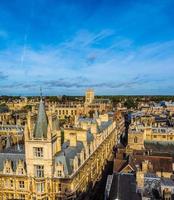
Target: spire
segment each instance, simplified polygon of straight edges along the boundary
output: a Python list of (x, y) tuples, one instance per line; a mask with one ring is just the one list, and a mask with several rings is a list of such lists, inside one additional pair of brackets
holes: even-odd
[(40, 99), (42, 99), (42, 87), (40, 87)]
[(42, 98), (43, 97), (41, 97), (39, 106), (37, 118), (35, 126), (33, 135), (35, 139), (36, 138), (39, 138), (37, 139), (43, 138), (47, 138), (47, 131), (48, 125), (48, 121), (46, 113), (44, 104)]

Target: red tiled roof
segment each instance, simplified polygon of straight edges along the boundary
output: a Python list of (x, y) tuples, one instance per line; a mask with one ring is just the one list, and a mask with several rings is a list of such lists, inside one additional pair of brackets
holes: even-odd
[(172, 172), (172, 165), (173, 161), (172, 157), (165, 157), (159, 156), (155, 156), (149, 155), (151, 156), (146, 155), (142, 156), (143, 155), (134, 155), (133, 159), (133, 163), (134, 161), (135, 165), (139, 165), (141, 166), (143, 161), (147, 160), (150, 161), (153, 166), (153, 171), (155, 172), (159, 171), (168, 172)]

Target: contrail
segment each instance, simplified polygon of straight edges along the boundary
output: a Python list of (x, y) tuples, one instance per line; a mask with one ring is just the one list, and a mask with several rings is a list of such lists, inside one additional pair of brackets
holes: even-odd
[(24, 40), (23, 48), (21, 56), (20, 65), (21, 69), (22, 68), (24, 64), (24, 60), (26, 52), (26, 48), (28, 35), (29, 34), (25, 33)]
[[(26, 27), (24, 38), (23, 48), (22, 51), (20, 62), (20, 66), (22, 69), (24, 65), (25, 55), (26, 57), (26, 52), (28, 37), (30, 31), (31, 25), (31, 21), (30, 21), (34, 15), (34, 1), (32, 1), (30, 13), (29, 21)], [(26, 68), (25, 70), (26, 76), (28, 72), (28, 71)]]

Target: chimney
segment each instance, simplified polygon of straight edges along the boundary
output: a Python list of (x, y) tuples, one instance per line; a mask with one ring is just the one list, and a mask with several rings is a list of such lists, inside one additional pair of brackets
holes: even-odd
[(148, 160), (144, 160), (142, 163), (142, 171), (146, 173), (147, 171), (148, 173), (149, 165), (149, 161)]
[(136, 180), (138, 189), (143, 189), (144, 187), (144, 172), (138, 170), (136, 173)]
[(106, 122), (110, 119), (109, 118), (108, 114), (102, 114), (100, 115), (99, 116), (99, 117), (101, 121), (102, 122)]
[(98, 131), (97, 126), (97, 125), (98, 124), (95, 123), (91, 124), (91, 133), (95, 135)]
[(76, 133), (70, 133), (70, 147), (76, 147), (77, 145), (77, 137)]
[(58, 130), (57, 135), (56, 148), (56, 152), (62, 151), (61, 150), (62, 143), (61, 139), (63, 132), (62, 134), (61, 130)]
[(96, 120), (98, 124), (98, 126), (101, 126), (101, 120), (102, 119), (98, 118)]

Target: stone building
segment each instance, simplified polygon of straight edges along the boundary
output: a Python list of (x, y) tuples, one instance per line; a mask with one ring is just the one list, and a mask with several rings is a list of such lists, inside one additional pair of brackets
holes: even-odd
[(88, 129), (84, 129), (81, 127), (76, 127), (64, 130), (64, 136), (59, 128), (57, 114), (49, 111), (46, 112), (44, 103), (41, 99), (39, 106), (37, 116), (29, 112), (27, 116), (27, 121), (24, 132), (24, 144), (19, 148), (15, 145), (4, 148), (0, 151), (0, 199), (4, 200), (9, 199), (35, 199), (39, 200), (64, 199), (74, 199), (79, 198), (93, 187), (97, 181), (101, 179), (102, 172), (108, 159), (112, 156), (112, 149), (115, 144), (117, 132), (116, 128), (116, 124), (113, 119), (102, 116), (88, 127)]

